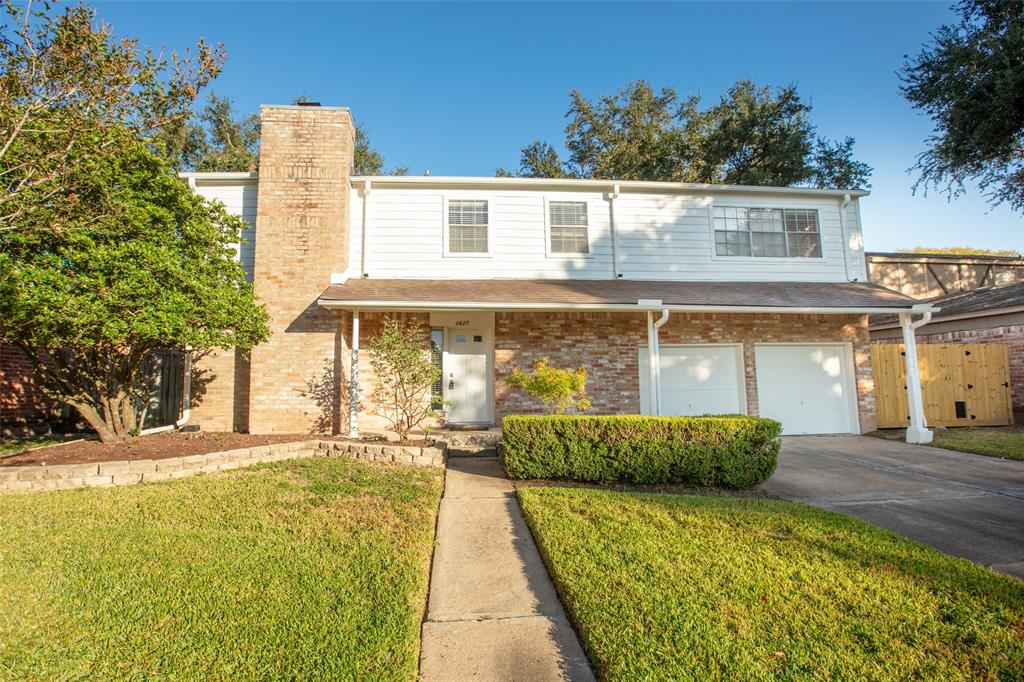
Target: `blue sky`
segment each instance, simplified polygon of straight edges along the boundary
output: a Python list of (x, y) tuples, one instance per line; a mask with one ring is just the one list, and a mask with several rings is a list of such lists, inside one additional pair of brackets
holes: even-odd
[(233, 98), (241, 111), (255, 111), (260, 103), (287, 103), (303, 91), (324, 104), (350, 106), (390, 165), (406, 165), (414, 175), (429, 169), (432, 175), (492, 175), (498, 166), (516, 167), (519, 148), (538, 136), (561, 146), (569, 91), (576, 87), (592, 98), (638, 78), (713, 100), (739, 77), (767, 85), (794, 83), (814, 108), (812, 118), (824, 135), (857, 138), (856, 156), (874, 166), (873, 194), (861, 203), (867, 248), (879, 251), (900, 247), (964, 245), (1024, 251), (1024, 219), (1004, 207), (992, 210), (975, 191), (949, 204), (943, 196), (913, 196), (907, 170), (923, 147), (931, 122), (910, 109), (899, 93), (896, 73), (905, 54), (916, 54), (932, 29), (953, 18), (947, 3), (668, 3), (515, 3), (287, 3), (281, 2), (227, 3), (99, 2), (98, 11), (122, 35), (138, 37), (144, 45), (182, 49), (201, 36), (226, 45), (229, 62), (212, 89)]

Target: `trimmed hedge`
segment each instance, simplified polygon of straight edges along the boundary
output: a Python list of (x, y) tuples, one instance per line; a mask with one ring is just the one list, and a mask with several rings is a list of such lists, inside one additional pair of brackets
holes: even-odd
[(781, 423), (770, 419), (738, 415), (696, 417), (584, 416), (555, 415), (551, 416), (507, 416), (502, 421), (502, 449), (506, 472), (512, 479), (548, 479), (600, 483), (664, 484), (680, 483), (733, 488), (748, 488), (767, 480), (775, 470), (780, 444)]

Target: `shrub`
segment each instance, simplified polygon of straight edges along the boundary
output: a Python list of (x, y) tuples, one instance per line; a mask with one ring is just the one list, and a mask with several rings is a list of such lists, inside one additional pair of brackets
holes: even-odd
[(587, 371), (583, 366), (576, 370), (558, 368), (548, 365), (548, 359), (544, 358), (535, 363), (532, 374), (516, 368), (506, 381), (511, 386), (519, 389), (542, 402), (551, 414), (561, 414), (572, 408), (582, 412), (589, 411), (591, 404), (586, 394)]
[(691, 417), (596, 416), (506, 416), (502, 423), (504, 463), (508, 475), (515, 479), (537, 478), (599, 483), (622, 483), (647, 484), (682, 483), (733, 488), (749, 488), (766, 480), (775, 470), (780, 443), (781, 424), (773, 420), (742, 415)]
[(390, 424), (401, 440), (405, 440), (410, 431), (437, 418), (439, 414), (430, 398), (431, 385), (441, 377), (441, 371), (432, 364), (426, 345), (423, 329), (417, 324), (386, 318), (381, 332), (370, 341), (368, 352), (371, 368), (377, 380), (370, 398), (379, 412)]

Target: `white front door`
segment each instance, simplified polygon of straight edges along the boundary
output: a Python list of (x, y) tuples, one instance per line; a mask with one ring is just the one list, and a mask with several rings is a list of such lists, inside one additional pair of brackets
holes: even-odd
[[(661, 344), (660, 349), (661, 381), (661, 416), (696, 416), (712, 414), (728, 414), (745, 413), (745, 399), (743, 386), (742, 361), (742, 347), (738, 345), (719, 345), (707, 344), (680, 346)], [(648, 403), (649, 392), (648, 351), (646, 346), (639, 347), (641, 413), (650, 414)]]
[(490, 423), (489, 367), (490, 339), (487, 331), (456, 328), (448, 328), (446, 332), (446, 344), (443, 382), (444, 398), (447, 403), (447, 421), (454, 424)]
[(781, 421), (783, 434), (816, 434), (849, 433), (858, 431), (856, 415), (856, 398), (852, 378), (852, 351), (848, 344), (773, 345), (760, 343), (755, 348), (759, 411), (761, 416)]

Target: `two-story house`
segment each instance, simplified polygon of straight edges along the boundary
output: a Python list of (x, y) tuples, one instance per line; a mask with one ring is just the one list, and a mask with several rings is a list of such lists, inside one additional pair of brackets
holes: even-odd
[[(505, 415), (539, 408), (504, 382), (512, 371), (545, 357), (558, 366), (586, 367), (594, 414), (689, 415), (744, 412), (780, 419), (786, 433), (858, 433), (875, 428), (867, 317), (870, 313), (898, 312), (907, 331), (928, 305), (867, 282), (859, 204), (866, 191), (622, 181), (469, 177), (352, 177), (353, 123), (348, 109), (313, 106), (266, 106), (261, 109), (262, 140), (259, 173), (186, 173), (196, 191), (221, 201), (254, 225), (239, 253), (271, 315), (273, 336), (247, 359), (229, 349), (202, 360), (202, 389), (194, 394), (192, 419), (206, 428), (299, 433), (319, 428), (352, 433), (382, 425), (365, 399), (373, 382), (364, 349), (385, 315), (417, 320), (444, 378), (433, 390), (446, 403), (448, 424), (494, 425)], [(910, 438), (927, 439), (923, 421), (917, 421)]]

